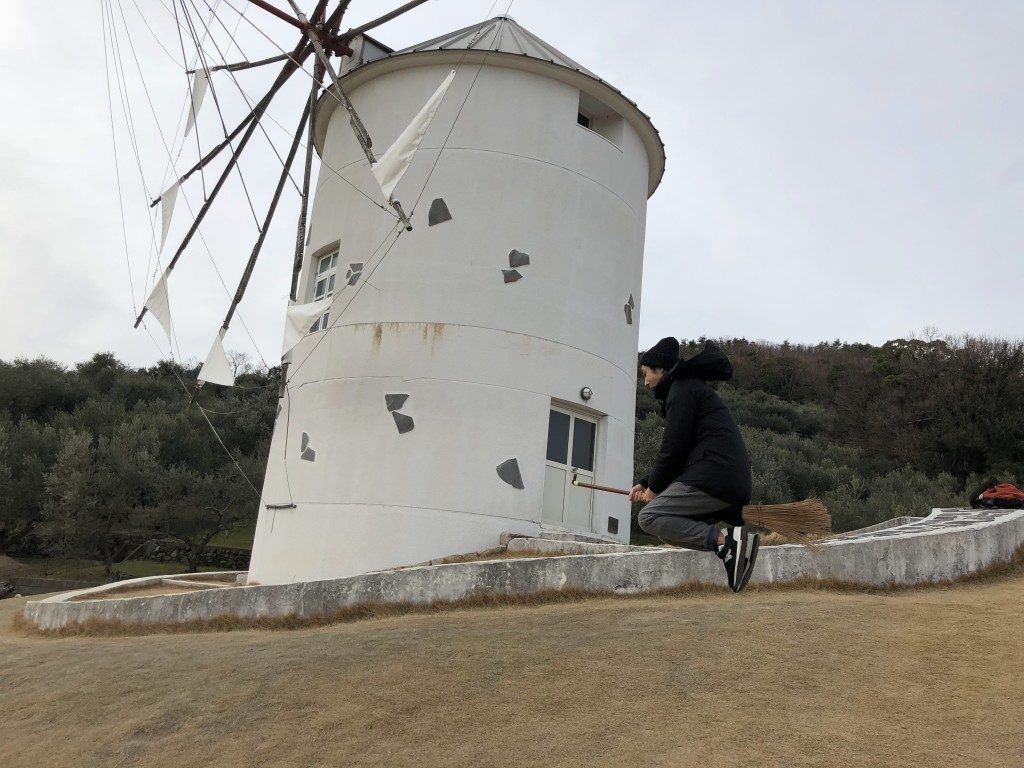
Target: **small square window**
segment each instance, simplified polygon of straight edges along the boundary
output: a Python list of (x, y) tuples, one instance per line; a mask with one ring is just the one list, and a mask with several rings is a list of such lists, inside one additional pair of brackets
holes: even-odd
[(589, 129), (591, 128), (591, 118), (587, 115), (581, 112), (578, 112), (577, 119), (577, 123), (582, 126)]

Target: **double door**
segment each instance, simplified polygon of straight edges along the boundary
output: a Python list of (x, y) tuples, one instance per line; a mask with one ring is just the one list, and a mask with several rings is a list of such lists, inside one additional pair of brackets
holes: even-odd
[(593, 499), (594, 491), (571, 484), (574, 467), (580, 481), (594, 483), (595, 454), (598, 424), (595, 420), (559, 407), (552, 407), (549, 414), (544, 493), (542, 521), (576, 530), (592, 531)]

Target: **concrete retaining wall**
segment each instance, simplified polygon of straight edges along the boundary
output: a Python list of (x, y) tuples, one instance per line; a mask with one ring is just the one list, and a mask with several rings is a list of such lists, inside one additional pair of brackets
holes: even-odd
[[(69, 593), (26, 604), (25, 617), (44, 630), (95, 619), (144, 624), (210, 619), (225, 615), (248, 618), (319, 615), (362, 603), (399, 603), (422, 604), (488, 595), (526, 595), (548, 590), (576, 589), (595, 592), (638, 593), (695, 582), (721, 584), (725, 582), (720, 561), (711, 553), (669, 548), (649, 548), (639, 551), (513, 559), (429, 566), (378, 572), (339, 579), (282, 585), (250, 586), (148, 597), (97, 599), (86, 602), (67, 602), (83, 592)], [(782, 583), (807, 578), (827, 579), (871, 585), (909, 585), (955, 579), (1008, 560), (1024, 542), (1024, 510), (982, 511), (939, 509), (925, 519), (897, 527), (823, 542), (814, 549), (789, 545), (762, 548), (753, 583)], [(120, 588), (133, 583), (142, 585), (158, 579), (140, 579), (115, 585)], [(99, 589), (83, 591), (97, 595)]]

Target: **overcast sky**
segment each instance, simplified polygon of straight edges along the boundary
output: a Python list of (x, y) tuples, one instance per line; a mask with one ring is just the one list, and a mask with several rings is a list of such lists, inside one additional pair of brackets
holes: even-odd
[[(943, 333), (1024, 336), (1024, 2), (679, 2), (515, 0), (509, 12), (518, 22), (620, 89), (651, 116), (667, 147), (667, 174), (649, 204), (640, 339), (643, 348), (664, 336), (719, 336), (809, 343), (837, 339), (878, 343), (935, 326)], [(60, 0), (42, 14), (33, 0), (7, 0), (0, 32), (0, 91), (5, 115), (0, 125), (0, 358), (47, 356), (70, 364), (105, 349), (134, 364), (149, 364), (161, 356), (146, 331), (133, 329), (134, 305), (145, 300), (150, 233), (140, 175), (114, 90), (114, 115), (128, 248), (126, 260), (108, 109), (101, 1)], [(171, 143), (186, 89), (170, 0), (111, 0), (147, 193), (160, 192), (168, 159), (156, 123)], [(229, 301), (213, 263), (232, 292), (257, 232), (240, 184), (232, 179), (223, 203), (202, 229), (213, 259), (197, 240), (176, 269), (171, 298), (183, 357), (203, 358)], [(296, 195), (289, 190), (240, 312), (267, 362), (277, 363), (294, 239)], [(434, 0), (372, 34), (398, 49), (485, 19), (491, 0)], [(242, 172), (260, 217), (280, 168), (261, 135)], [(307, 87), (300, 75), (272, 106), (266, 130), (283, 153)], [(249, 60), (275, 54), (277, 49), (228, 6), (243, 7), (246, 0), (220, 0), (219, 13)], [(253, 6), (244, 14), (281, 44), (293, 45), (297, 33)], [(223, 76), (214, 82), (227, 119), (243, 115), (244, 97)], [(401, 3), (353, 0), (346, 22), (354, 26)], [(224, 135), (209, 96), (199, 123), (204, 147)], [(257, 98), (272, 75), (264, 69), (238, 74), (242, 89)], [(227, 347), (256, 354), (241, 322), (234, 324)], [(169, 251), (189, 221), (187, 202), (179, 198)], [(242, 58), (219, 28), (213, 38), (230, 61)], [(202, 202), (202, 179), (186, 190), (193, 210)], [(147, 97), (121, 20), (122, 12), (149, 92)], [(178, 163), (182, 171), (197, 151), (191, 136)], [(505, 12), (507, 0), (499, 0), (490, 16)]]

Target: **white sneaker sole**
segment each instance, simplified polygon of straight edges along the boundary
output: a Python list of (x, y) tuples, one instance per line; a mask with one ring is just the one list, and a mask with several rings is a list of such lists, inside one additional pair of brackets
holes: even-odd
[(743, 587), (739, 586), (743, 577), (747, 558), (746, 554), (747, 550), (747, 540), (742, 527), (737, 526), (731, 530), (731, 536), (736, 545), (730, 581), (730, 586), (734, 592), (737, 592)]

